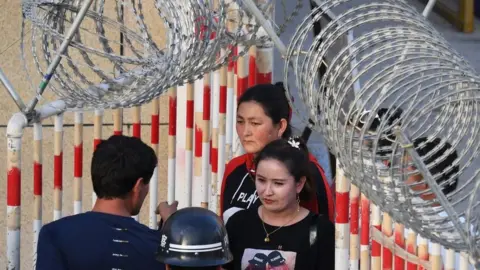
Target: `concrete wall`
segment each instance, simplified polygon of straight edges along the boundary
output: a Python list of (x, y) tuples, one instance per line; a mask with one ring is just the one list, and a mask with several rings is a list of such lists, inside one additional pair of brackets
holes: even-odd
[[(19, 91), (26, 103), (32, 98), (34, 90), (26, 77), (26, 73), (21, 60), (20, 48), (21, 12), (20, 1), (6, 0), (0, 0), (0, 66), (15, 87)], [(33, 227), (32, 223), (33, 215), (33, 144), (32, 127), (25, 129), (22, 152), (22, 196), (21, 207), (22, 211), (21, 226), (21, 269), (32, 269), (33, 235)], [(53, 218), (53, 127), (45, 127), (43, 133), (44, 138), (43, 145), (43, 222), (48, 224)], [(63, 210), (63, 215), (71, 215), (73, 211), (73, 127), (65, 127), (64, 131)], [(6, 190), (7, 174), (6, 146), (5, 127), (12, 114), (18, 110), (2, 85), (0, 92), (0, 151), (0, 172), (4, 172), (0, 179), (2, 190)], [(159, 200), (164, 200), (166, 196), (167, 154), (167, 139), (168, 103), (166, 95), (160, 98), (160, 119), (161, 123), (159, 153), (159, 188), (158, 192)], [(83, 211), (91, 210), (91, 182), (89, 174), (90, 161), (93, 149), (93, 127), (84, 127), (83, 133), (84, 139), (83, 193)], [(4, 218), (0, 218), (0, 269), (6, 269), (6, 226)], [(27, 68), (33, 76), (33, 84), (36, 88), (41, 79), (35, 69), (30, 50), (30, 35), (27, 34)], [(157, 12), (149, 1), (144, 1), (144, 10), (147, 20), (158, 19)], [(6, 192), (0, 192), (0, 217), (6, 217)], [(142, 109), (142, 122), (150, 124), (151, 106), (146, 104)], [(156, 24), (158, 28), (153, 31), (156, 42), (162, 43), (163, 29), (161, 22)], [(142, 137), (146, 142), (150, 143), (150, 126), (142, 126)], [(141, 220), (144, 224), (148, 224), (148, 197), (141, 215)], [(124, 112), (124, 123), (132, 123), (132, 110), (127, 108)], [(56, 98), (48, 88), (40, 105)], [(104, 123), (113, 123), (112, 111), (106, 111), (104, 117)], [(113, 134), (113, 126), (103, 127), (103, 138)], [(73, 113), (65, 113), (65, 125), (73, 124)], [(93, 124), (93, 113), (86, 113), (84, 117), (85, 123)], [(134, 24), (132, 16), (126, 15), (126, 22)], [(53, 118), (43, 121), (47, 125), (53, 125)], [(124, 134), (131, 134), (132, 130), (124, 126)], [(106, 14), (112, 14), (111, 8), (106, 7)], [(99, 42), (86, 40), (91, 45)], [(103, 63), (103, 68), (108, 68), (109, 63)], [(91, 20), (85, 27), (91, 27)]]

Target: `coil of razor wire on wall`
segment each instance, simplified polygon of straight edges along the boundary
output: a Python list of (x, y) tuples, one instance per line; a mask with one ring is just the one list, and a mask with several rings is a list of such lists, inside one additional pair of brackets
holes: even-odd
[[(266, 34), (249, 14), (242, 7), (242, 1), (206, 1), (198, 0), (180, 1), (170, 0), (146, 1), (138, 0), (134, 1), (118, 0), (114, 1), (96, 0), (90, 7), (55, 72), (50, 86), (58, 97), (64, 100), (69, 108), (79, 108), (83, 109), (129, 107), (136, 106), (146, 103), (162, 94), (170, 87), (193, 81), (239, 57), (247, 53), (250, 46), (271, 42)], [(24, 51), (23, 56), (25, 62), (34, 62), (37, 70), (42, 77), (51, 75), (45, 73), (55, 54), (59, 51), (60, 45), (85, 0), (23, 0), (22, 10), (26, 21), (31, 23), (30, 37), (31, 55)], [(259, 9), (269, 20), (274, 21), (268, 15), (276, 1), (271, 0), (256, 0)], [(284, 31), (285, 27), (301, 6), (302, 1), (298, 0), (296, 8), (286, 18), (284, 23), (275, 26), (278, 36)], [(27, 31), (22, 31), (22, 46), (26, 47), (24, 35)], [(234, 54), (233, 48), (239, 44), (243, 46)]]
[[(478, 265), (480, 246), (479, 220), (480, 216), (479, 198), (480, 194), (480, 78), (467, 61), (407, 2), (399, 0), (372, 1), (367, 4), (352, 0), (329, 0), (319, 2), (319, 7), (306, 17), (295, 33), (287, 49), (284, 80), (290, 96), (295, 94), (290, 90), (297, 87), (299, 98), (290, 100), (296, 109), (307, 108), (308, 113), (298, 114), (306, 122), (311, 118), (315, 124), (314, 128), (323, 134), (327, 145), (336, 155), (347, 177), (370, 199), (397, 222), (404, 224), (423, 236), (446, 247), (469, 252)], [(322, 22), (322, 32), (311, 42), (306, 39), (316, 21)], [(317, 72), (322, 66), (326, 70), (322, 77), (317, 76)]]

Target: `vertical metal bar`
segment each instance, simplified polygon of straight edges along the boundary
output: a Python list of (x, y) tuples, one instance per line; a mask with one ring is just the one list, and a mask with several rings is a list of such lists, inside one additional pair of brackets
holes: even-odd
[(19, 109), (23, 112), (25, 110), (26, 106), (18, 93), (10, 82), (6, 76), (3, 72), (1, 68), (0, 69), (0, 79), (6, 89), (16, 104)]

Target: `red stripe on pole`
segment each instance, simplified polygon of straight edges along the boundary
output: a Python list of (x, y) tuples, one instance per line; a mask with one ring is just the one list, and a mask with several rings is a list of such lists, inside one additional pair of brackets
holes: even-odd
[[(371, 254), (374, 257), (380, 257), (381, 255), (381, 245), (377, 242), (373, 240), (372, 239)], [(376, 225), (372, 227), (374, 227), (378, 229), (379, 231), (381, 228), (381, 226), (380, 225)]]
[(151, 118), (151, 143), (154, 144), (158, 144), (159, 142), (159, 116), (158, 114), (156, 115), (152, 115)]
[(38, 163), (39, 162), (34, 162), (34, 184), (33, 191), (34, 195), (42, 195), (42, 164)]
[(174, 136), (176, 135), (176, 112), (177, 102), (176, 98), (170, 97), (169, 98), (169, 135)]
[(220, 86), (219, 101), (219, 113), (225, 114), (226, 113), (227, 101), (227, 86)]
[(201, 157), (202, 155), (202, 130), (196, 123), (195, 125), (195, 150), (194, 148), (195, 154), (194, 152), (195, 157)]
[(211, 160), (212, 172), (218, 172), (218, 149), (216, 148), (212, 148), (211, 151)]
[(194, 101), (192, 100), (187, 100), (186, 109), (186, 127), (189, 128), (193, 128), (194, 120)]
[(248, 87), (248, 77), (243, 77), (245, 78), (238, 78), (237, 81), (237, 101), (247, 89)]
[(268, 84), (272, 83), (272, 74), (271, 72), (269, 73), (258, 73), (256, 74), (256, 78), (257, 84)]
[(336, 195), (336, 217), (335, 222), (337, 223), (344, 224), (348, 223), (349, 215), (349, 193), (347, 192), (337, 192)]
[(211, 104), (210, 99), (211, 101), (211, 90), (210, 86), (205, 85), (204, 87), (203, 98), (203, 120), (210, 120), (210, 116)]
[(79, 145), (74, 147), (74, 177), (82, 177), (83, 171), (83, 144), (79, 144)]
[(62, 186), (63, 166), (63, 152), (58, 155), (55, 155), (54, 158), (54, 189), (57, 189), (55, 188), (62, 190)]
[(21, 200), (21, 172), (19, 168), (13, 167), (8, 171), (7, 178), (7, 205), (10, 206), (20, 206)]
[[(415, 242), (414, 244), (408, 244), (407, 247), (407, 252), (411, 254), (416, 255), (417, 253), (416, 246)], [(417, 270), (418, 268), (418, 267), (415, 263), (409, 262), (407, 262), (407, 270)]]
[(393, 267), (393, 259), (392, 252), (389, 248), (385, 247), (383, 247), (383, 269), (387, 270), (391, 270)]
[(134, 123), (133, 126), (133, 137), (140, 138), (141, 136), (141, 124), (139, 123)]
[(121, 131), (114, 131), (114, 135), (122, 135), (123, 132)]
[(256, 65), (256, 57), (250, 55), (249, 60), (249, 70), (248, 83), (248, 87), (251, 87), (255, 85), (256, 83), (257, 66)]
[(351, 202), (350, 209), (351, 216), (350, 225), (350, 230), (351, 234), (358, 235), (359, 231), (359, 197), (354, 197)]
[(370, 229), (369, 225), (370, 217), (370, 205), (368, 200), (362, 200), (361, 203), (361, 223), (362, 221), (360, 241), (361, 245), (369, 245), (369, 241), (370, 237), (369, 235)]
[[(404, 231), (398, 232), (400, 231), (395, 230), (394, 235), (395, 233), (395, 243), (399, 245), (402, 249), (405, 249), (405, 244), (403, 236)], [(394, 259), (395, 269), (405, 269), (405, 262), (401, 257), (397, 256), (396, 255)]]

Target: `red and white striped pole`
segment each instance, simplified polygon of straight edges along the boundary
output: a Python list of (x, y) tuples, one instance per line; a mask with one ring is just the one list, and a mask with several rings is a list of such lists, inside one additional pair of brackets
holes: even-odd
[(177, 88), (173, 87), (168, 90), (169, 112), (168, 138), (168, 164), (167, 170), (168, 176), (167, 180), (168, 186), (167, 197), (168, 203), (172, 203), (175, 199), (175, 191), (176, 183), (175, 179), (176, 169), (176, 146), (177, 112), (177, 98), (176, 89)]
[(259, 84), (265, 84), (272, 83), (273, 77), (273, 47), (257, 47), (256, 64), (257, 71), (256, 72), (256, 83)]
[[(133, 118), (132, 116), (133, 120), (132, 137), (133, 137), (141, 139), (141, 106), (137, 106), (132, 108)], [(121, 135), (123, 130), (123, 119), (122, 110), (115, 110), (118, 112), (115, 116), (115, 123), (117, 123), (117, 125), (115, 129), (114, 130), (115, 134)], [(137, 221), (139, 221), (139, 219), (138, 215), (136, 215), (132, 217)], [(122, 115), (119, 117), (118, 115)]]
[(181, 199), (185, 199), (185, 206), (188, 207), (192, 206), (192, 185), (193, 171), (192, 173), (193, 165), (193, 154), (194, 116), (194, 84), (188, 83), (186, 86), (186, 121), (185, 144), (185, 177), (186, 183), (184, 193), (185, 197)]
[(256, 76), (257, 72), (256, 59), (257, 50), (256, 46), (251, 46), (249, 49), (249, 54), (248, 52), (249, 59), (248, 64), (249, 62), (248, 83), (248, 87), (252, 87), (257, 84)]
[[(387, 238), (391, 238), (393, 235), (392, 225), (392, 221), (391, 217), (387, 213), (383, 213), (383, 219), (381, 227), (383, 233)], [(393, 265), (393, 256), (392, 252), (388, 247), (384, 246), (383, 247), (382, 260), (383, 264), (382, 269), (392, 269)]]
[[(413, 230), (409, 229), (408, 231), (407, 242), (406, 241), (407, 248), (407, 252), (415, 256), (416, 256), (417, 252), (417, 238), (416, 234)], [(407, 270), (416, 270), (418, 269), (418, 265), (414, 263), (408, 262), (407, 265)]]
[(62, 196), (63, 188), (63, 114), (59, 114), (54, 116), (54, 220), (59, 220), (62, 216), (62, 206), (63, 200)]
[[(381, 247), (380, 243), (374, 240), (372, 240), (371, 251), (371, 264), (372, 270), (380, 270), (381, 268)], [(380, 231), (381, 229), (381, 212), (377, 205), (371, 204), (371, 224), (372, 226)]]
[(83, 112), (75, 112), (74, 127), (74, 214), (82, 213), (82, 195), (83, 185), (82, 181), (83, 171)]
[(113, 131), (114, 135), (122, 135), (123, 133), (123, 110), (122, 108), (118, 108), (113, 111)]
[[(149, 210), (149, 227), (152, 229), (157, 229), (158, 224), (157, 219), (156, 210), (158, 199), (158, 161), (157, 163), (150, 181), (149, 190), (150, 197)], [(159, 98), (155, 98), (151, 104), (152, 108), (151, 121), (151, 146), (155, 152), (155, 153), (158, 158), (159, 134), (159, 104), (160, 106)]]
[(236, 102), (234, 90), (235, 90), (234, 85), (234, 63), (231, 58), (228, 63), (227, 76), (227, 97), (226, 102), (227, 100), (226, 107), (226, 141), (225, 158), (225, 162), (228, 162), (233, 156), (234, 133), (236, 135), (234, 121), (236, 113), (235, 108), (236, 108), (235, 104)]
[[(94, 152), (97, 147), (97, 145), (102, 141), (102, 137), (103, 117), (104, 111), (102, 110), (95, 110), (94, 121), (94, 137), (93, 146)], [(93, 189), (92, 191), (92, 208), (94, 207), (97, 197)]]
[(360, 246), (359, 237), (359, 212), (360, 196), (360, 192), (358, 187), (352, 184), (350, 192), (350, 265), (349, 270), (359, 270), (360, 249), (359, 251)]
[[(394, 228), (394, 233), (395, 243), (403, 249), (405, 249), (405, 238), (404, 234), (405, 232), (405, 228), (403, 224), (395, 223)], [(394, 269), (405, 269), (405, 263), (404, 259), (399, 256), (395, 255), (394, 260)]]
[[(194, 155), (193, 167), (194, 177), (192, 185), (192, 206), (200, 206), (203, 199), (203, 195), (207, 189), (203, 184), (202, 175), (202, 149), (203, 119), (203, 106), (204, 78), (195, 81), (194, 88)], [(198, 191), (193, 193), (193, 190)]]
[(349, 268), (349, 254), (349, 196), (350, 182), (344, 174), (343, 170), (337, 162), (336, 200), (336, 206), (335, 227), (336, 231), (335, 242), (335, 270), (344, 270)]
[(360, 241), (361, 259), (360, 270), (370, 270), (370, 248), (369, 250), (370, 244), (370, 202), (362, 192), (361, 197), (361, 216), (360, 218), (361, 222)]
[[(227, 109), (227, 98), (228, 94), (227, 79), (227, 67), (224, 66), (220, 68), (219, 81), (220, 84), (219, 89), (219, 110), (218, 119), (219, 123), (218, 126), (219, 130), (218, 145), (218, 160), (214, 162), (216, 162), (216, 167), (218, 168), (217, 181), (216, 180), (217, 194), (216, 200), (218, 203), (216, 210), (219, 215), (220, 207), (220, 201), (219, 203), (221, 188), (221, 183), (223, 179), (225, 168), (227, 156), (227, 133), (228, 135), (227, 127), (231, 128), (230, 133), (233, 132), (232, 119), (228, 120)], [(223, 55), (226, 51), (222, 51)], [(229, 127), (227, 123), (230, 123)]]
[(20, 251), (21, 215), (21, 151), (23, 131), (28, 122), (25, 116), (21, 113), (17, 113), (12, 116), (9, 122), (7, 129), (7, 212), (7, 218), (6, 222), (7, 228), (7, 270), (13, 270), (20, 269)]
[(33, 255), (34, 267), (36, 262), (37, 254), (37, 246), (39, 233), (41, 229), (42, 225), (42, 194), (43, 178), (42, 161), (43, 163), (42, 142), (43, 137), (42, 130), (42, 122), (38, 122), (33, 124), (33, 135), (34, 139), (33, 150), (33, 191), (34, 195), (33, 216), (33, 231), (34, 235), (33, 246)]
[(210, 177), (211, 175), (209, 166), (210, 162), (210, 130), (211, 90), (211, 75), (207, 73), (204, 77), (203, 80), (204, 85), (203, 90), (203, 104), (202, 123), (201, 127), (202, 131), (202, 141), (201, 139), (202, 153), (201, 168), (202, 172), (201, 176), (202, 180), (202, 190), (201, 188), (202, 196), (201, 207), (209, 208), (209, 203)]

